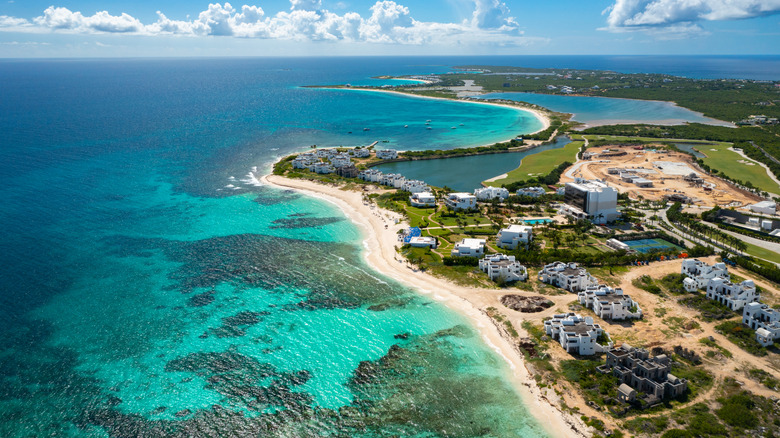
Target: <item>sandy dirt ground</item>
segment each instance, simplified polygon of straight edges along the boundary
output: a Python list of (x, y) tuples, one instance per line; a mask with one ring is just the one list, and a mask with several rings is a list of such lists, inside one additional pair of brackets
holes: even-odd
[[(581, 160), (575, 172), (567, 172), (561, 180), (562, 183), (573, 181), (576, 177), (588, 179), (602, 179), (621, 193), (628, 192), (633, 197), (641, 196), (648, 200), (661, 200), (666, 195), (681, 194), (693, 199), (696, 204), (705, 206), (738, 207), (757, 202), (762, 199), (752, 194), (736, 188), (717, 178), (708, 176), (697, 168), (690, 156), (678, 152), (637, 150), (632, 147), (604, 146), (589, 148), (588, 152), (595, 155), (589, 160)], [(622, 180), (619, 174), (609, 174), (611, 168), (616, 168), (631, 171), (653, 183), (653, 187), (644, 188)], [(686, 181), (680, 171), (686, 167), (703, 179), (700, 183)], [(610, 155), (617, 151), (626, 155)], [(663, 163), (675, 163), (679, 166), (670, 165)]]

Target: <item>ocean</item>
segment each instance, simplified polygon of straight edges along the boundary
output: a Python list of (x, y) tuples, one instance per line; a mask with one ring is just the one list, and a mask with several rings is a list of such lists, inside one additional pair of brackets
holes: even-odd
[[(0, 437), (312, 436), (545, 436), (508, 380), (509, 368), (484, 342), (465, 317), (374, 272), (363, 262), (361, 233), (337, 208), (320, 200), (262, 186), (257, 180), (277, 157), (309, 146), (362, 145), (379, 140), (389, 147), (408, 149), (490, 143), (536, 130), (540, 122), (526, 113), (502, 107), (413, 98), (377, 93), (300, 88), (312, 84), (372, 82), (372, 75), (439, 72), (446, 67), (412, 64), (407, 60), (216, 59), (212, 60), (0, 61), (1, 129), (0, 167), (3, 237), (0, 241), (0, 318)], [(434, 119), (448, 129), (424, 130), (425, 119)], [(466, 122), (456, 133), (448, 125)]]
[[(519, 437), (546, 436), (508, 381), (509, 369), (461, 315), (376, 273), (363, 263), (360, 231), (329, 203), (260, 185), (258, 179), (278, 157), (310, 146), (363, 145), (376, 141), (396, 149), (444, 148), (492, 143), (539, 129), (537, 120), (518, 110), (365, 92), (300, 88), (304, 85), (385, 83), (372, 76), (447, 72), (455, 65), (512, 62), (512, 58), (330, 58), (122, 60), (0, 60), (0, 184), (1, 221), (0, 264), (0, 437), (314, 436)], [(432, 119), (441, 129), (423, 130), (425, 119)]]

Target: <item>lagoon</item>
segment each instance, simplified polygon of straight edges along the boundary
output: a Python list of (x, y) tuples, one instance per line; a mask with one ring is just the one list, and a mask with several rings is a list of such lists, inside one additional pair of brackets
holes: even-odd
[(546, 150), (563, 148), (572, 141), (567, 137), (561, 135), (552, 144), (541, 146), (528, 150), (520, 152), (425, 160), (397, 162), (379, 165), (375, 167), (385, 173), (398, 173), (409, 179), (420, 179), (431, 185), (438, 187), (446, 186), (454, 190), (470, 192), (477, 188), (481, 187), (481, 182), (497, 175), (508, 172), (517, 168), (525, 157), (530, 157)]
[(678, 106), (670, 102), (640, 100), (600, 97), (551, 95), (517, 92), (492, 93), (481, 96), (482, 99), (503, 99), (524, 102), (542, 106), (557, 112), (569, 113), (573, 114), (573, 120), (583, 123), (588, 126), (595, 126), (611, 124), (625, 124), (642, 123), (666, 125), (689, 123), (700, 123), (721, 126), (733, 126), (729, 123), (709, 118), (699, 113)]

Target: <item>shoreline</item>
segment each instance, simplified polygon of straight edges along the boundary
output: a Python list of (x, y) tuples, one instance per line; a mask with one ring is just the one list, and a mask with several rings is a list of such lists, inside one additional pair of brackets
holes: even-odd
[[(458, 102), (471, 103), (481, 105), (497, 106), (530, 113), (543, 124), (541, 129), (522, 135), (532, 135), (543, 131), (549, 128), (551, 124), (550, 118), (543, 112), (536, 109), (526, 107), (519, 105), (514, 105), (477, 101), (470, 99), (447, 98), (430, 96), (417, 95), (389, 89), (349, 88), (343, 87), (316, 87), (321, 89), (342, 90), (363, 91), (385, 93), (399, 95), (407, 97), (436, 100)], [(470, 146), (461, 146), (464, 147), (472, 147), (489, 146), (493, 143)], [(519, 136), (515, 135), (513, 137), (502, 141), (506, 142)]]
[[(553, 397), (540, 389), (525, 366), (525, 358), (482, 308), (495, 291), (459, 286), (411, 268), (396, 256), (397, 230), (407, 226), (399, 214), (376, 207), (372, 209), (362, 201), (362, 192), (343, 190), (337, 186), (330, 186), (306, 180), (292, 179), (267, 173), (261, 179), (262, 183), (279, 188), (293, 190), (335, 204), (361, 230), (364, 260), (372, 269), (409, 287), (421, 294), (428, 295), (469, 319), (485, 344), (506, 361), (511, 373), (511, 384), (524, 402), (525, 406), (541, 427), (553, 436), (589, 436), (582, 430), (588, 430), (578, 417), (565, 413), (549, 399)], [(519, 332), (524, 333), (522, 327), (516, 327)], [(394, 223), (396, 218), (401, 219), (398, 224)]]

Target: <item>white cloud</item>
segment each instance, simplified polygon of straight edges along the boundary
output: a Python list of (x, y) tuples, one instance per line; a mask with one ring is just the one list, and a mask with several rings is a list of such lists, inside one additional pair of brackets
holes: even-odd
[(606, 30), (612, 31), (643, 30), (653, 32), (663, 32), (685, 34), (701, 32), (702, 28), (694, 23), (705, 21), (730, 20), (744, 19), (780, 13), (780, 0), (618, 0), (603, 12), (608, 15)]
[(498, 0), (474, 0), (472, 19), (461, 23), (415, 21), (409, 8), (392, 0), (379, 0), (369, 8), (370, 15), (365, 17), (356, 12), (335, 13), (322, 9), (322, 0), (290, 0), (290, 10), (268, 15), (260, 6), (244, 5), (239, 9), (228, 3), (212, 3), (194, 19), (179, 20), (169, 19), (162, 11), (157, 11), (158, 21), (147, 24), (125, 13), (114, 16), (103, 10), (90, 16), (61, 7), (50, 6), (40, 16), (30, 20), (0, 15), (0, 31), (51, 32), (63, 32), (89, 34), (124, 33), (143, 35), (224, 36), (301, 41), (341, 41), (362, 43), (415, 44), (435, 43), (440, 45), (481, 44), (486, 43), (507, 46), (517, 46), (546, 41), (525, 37), (519, 32), (507, 6)]
[(506, 4), (502, 3), (498, 0), (475, 0), (475, 9), (473, 13), (472, 23), (475, 27), (482, 28), (490, 28), (492, 29), (505, 27), (517, 27), (514, 17), (509, 16), (510, 11)]

